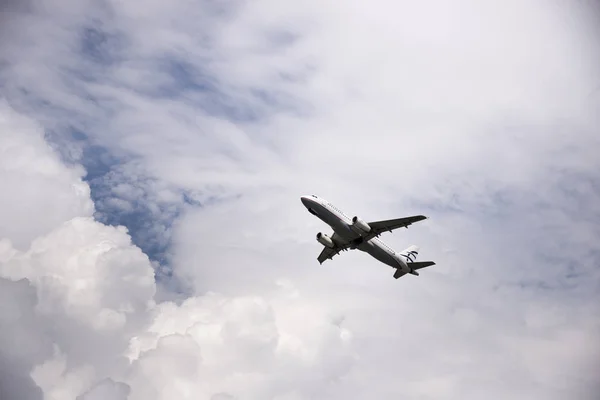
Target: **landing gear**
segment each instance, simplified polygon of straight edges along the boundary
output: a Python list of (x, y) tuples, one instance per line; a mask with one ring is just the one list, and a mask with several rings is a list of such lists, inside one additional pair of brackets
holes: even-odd
[(352, 249), (356, 249), (359, 245), (363, 243), (364, 239), (362, 237), (357, 239), (356, 239), (351, 242), (351, 247)]

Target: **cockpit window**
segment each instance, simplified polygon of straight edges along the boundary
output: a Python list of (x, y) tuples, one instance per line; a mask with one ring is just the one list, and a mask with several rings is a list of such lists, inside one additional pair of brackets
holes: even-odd
[(314, 198), (317, 198), (317, 196), (313, 194), (314, 195), (310, 195)]

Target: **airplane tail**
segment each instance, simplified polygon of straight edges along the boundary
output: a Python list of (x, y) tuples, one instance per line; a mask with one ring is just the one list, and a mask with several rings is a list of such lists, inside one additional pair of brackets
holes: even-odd
[(420, 248), (416, 245), (412, 245), (400, 252), (400, 255), (404, 258), (407, 263), (414, 262), (416, 261)]
[[(412, 270), (408, 273), (418, 276), (418, 272), (416, 270), (430, 266), (436, 263), (432, 261), (425, 261), (417, 262), (416, 260), (420, 249), (417, 245), (412, 245), (400, 252), (400, 254), (410, 269)], [(394, 278), (397, 279), (405, 274), (398, 269), (394, 275)]]

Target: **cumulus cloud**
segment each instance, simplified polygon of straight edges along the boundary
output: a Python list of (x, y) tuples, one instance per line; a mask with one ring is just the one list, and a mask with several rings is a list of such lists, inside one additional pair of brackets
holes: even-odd
[(134, 339), (131, 356), (135, 359), (129, 380), (134, 386), (132, 393), (133, 398), (148, 398), (167, 399), (174, 395), (183, 397), (188, 393), (201, 398), (222, 397), (226, 394), (235, 398), (275, 398), (296, 393), (304, 397), (323, 392), (332, 380), (344, 376), (353, 364), (351, 333), (332, 324), (326, 314), (302, 297), (289, 297), (287, 289), (262, 296), (228, 298), (215, 294), (189, 298), (179, 307), (169, 303), (162, 304), (153, 323), (145, 334)]
[(129, 337), (144, 326), (146, 311), (151, 305), (154, 292), (153, 272), (145, 255), (137, 248), (133, 247), (124, 229), (104, 226), (87, 217), (77, 217), (57, 227), (47, 235), (37, 238), (26, 252), (15, 250), (4, 240), (0, 254), (0, 274), (7, 286), (22, 287), (6, 304), (10, 307), (22, 307), (25, 318), (6, 319), (10, 314), (2, 313), (4, 331), (16, 335), (23, 330), (28, 330), (31, 336), (30, 343), (25, 342), (20, 344), (3, 341), (1, 348), (23, 353), (20, 358), (32, 369), (23, 371), (26, 377), (31, 376), (44, 392), (45, 398), (73, 398), (92, 383), (96, 374), (109, 374), (125, 361), (122, 354), (127, 348)]
[[(26, 251), (15, 249), (7, 238), (0, 241), (0, 273), (3, 299), (1, 340), (3, 381), (2, 389), (6, 398), (47, 399), (77, 398), (81, 399), (110, 398), (129, 399), (187, 397), (202, 398), (236, 396), (240, 398), (274, 397), (296, 391), (300, 393), (327, 386), (329, 379), (344, 375), (353, 362), (350, 333), (332, 324), (328, 315), (315, 304), (298, 297), (290, 286), (274, 286), (270, 293), (251, 297), (230, 297), (217, 294), (189, 298), (180, 305), (170, 302), (156, 304), (154, 274), (148, 258), (132, 242), (125, 228), (106, 226), (87, 216), (77, 216), (54, 227), (50, 232), (35, 239)], [(62, 179), (80, 182), (78, 176), (69, 176), (69, 170), (64, 167)], [(15, 129), (7, 137), (12, 138), (21, 133)]]
[(58, 224), (78, 215), (91, 215), (95, 209), (90, 198), (89, 188), (81, 179), (84, 172), (82, 168), (68, 167), (63, 164), (57, 154), (52, 151), (45, 141), (42, 127), (34, 121), (18, 114), (2, 99), (0, 103), (0, 128), (2, 140), (0, 142), (0, 185), (3, 189), (0, 198), (0, 238), (10, 238), (15, 246), (25, 250), (37, 236), (47, 233)]
[[(597, 244), (600, 195), (598, 180), (598, 96), (589, 95), (598, 84), (600, 57), (592, 4), (582, 3), (508, 1), (497, 7), (466, 0), (452, 4), (302, 2), (294, 5), (267, 0), (160, 4), (65, 0), (53, 8), (35, 2), (10, 18), (11, 41), (2, 38), (2, 91), (16, 112), (3, 105), (0, 213), (0, 284), (13, 302), (2, 302), (2, 341), (2, 389), (19, 398), (186, 398), (226, 399), (411, 398), (594, 398), (600, 384), (595, 373), (600, 367), (598, 303), (600, 249)], [(418, 277), (391, 278), (392, 271), (363, 254), (349, 252), (319, 267), (314, 233), (329, 229), (302, 209), (300, 194), (319, 193), (346, 211), (368, 220), (424, 213), (432, 218), (385, 240), (396, 249), (419, 243), (422, 257), (438, 262)], [(188, 286), (180, 301), (160, 301), (150, 259), (130, 240), (130, 233), (138, 244), (155, 243), (170, 247), (172, 274)], [(109, 173), (87, 177), (78, 164), (89, 166), (93, 145), (112, 155)], [(44, 140), (43, 129), (62, 157), (73, 165), (65, 165)], [(80, 143), (72, 137), (74, 130), (86, 133)], [(84, 178), (91, 182), (96, 214)], [(127, 224), (130, 230), (102, 223)]]
[(0, 294), (3, 306), (0, 315), (1, 340), (0, 345), (0, 393), (3, 398), (43, 399), (42, 390), (38, 387), (30, 376), (30, 372), (37, 363), (41, 362), (51, 354), (51, 342), (45, 339), (39, 332), (39, 328), (34, 313), (34, 308), (37, 300), (35, 289), (24, 279), (17, 281), (0, 278)]
[(130, 390), (129, 386), (121, 382), (116, 382), (109, 378), (102, 381), (95, 385), (88, 391), (82, 395), (78, 396), (76, 400), (100, 400), (104, 399), (121, 400), (127, 400)]

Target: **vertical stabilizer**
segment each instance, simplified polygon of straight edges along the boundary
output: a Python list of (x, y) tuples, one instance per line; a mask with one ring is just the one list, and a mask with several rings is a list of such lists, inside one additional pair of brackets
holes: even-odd
[(415, 262), (417, 258), (418, 254), (420, 248), (416, 245), (412, 245), (400, 252), (400, 254), (404, 259), (406, 263), (408, 263)]
[(417, 276), (419, 276), (417, 270), (434, 265), (436, 263), (432, 261), (416, 261), (419, 251), (419, 247), (415, 245), (412, 245), (399, 253), (399, 256), (402, 258), (409, 270), (403, 269), (399, 267), (394, 274), (394, 278), (397, 279), (407, 273)]

